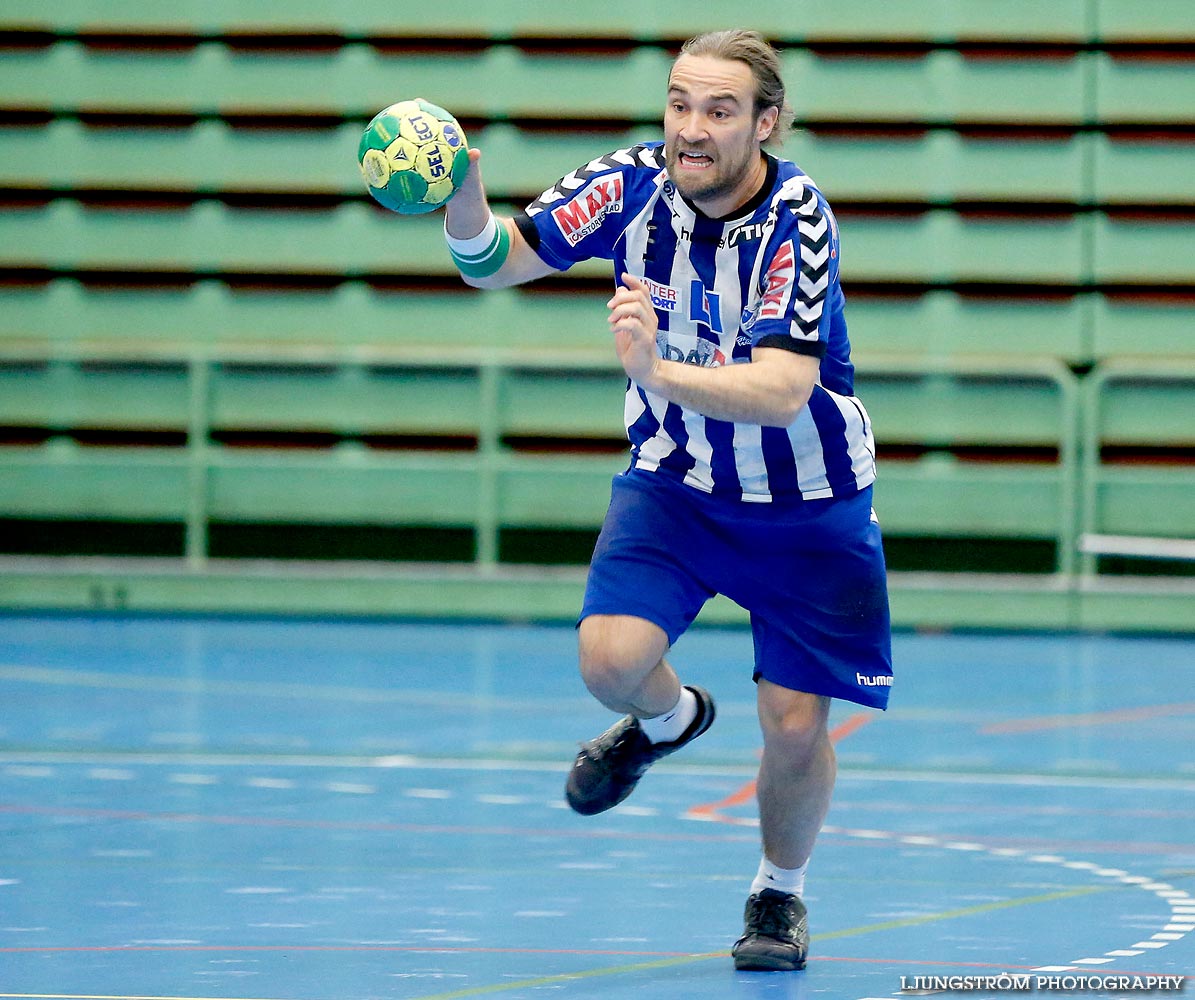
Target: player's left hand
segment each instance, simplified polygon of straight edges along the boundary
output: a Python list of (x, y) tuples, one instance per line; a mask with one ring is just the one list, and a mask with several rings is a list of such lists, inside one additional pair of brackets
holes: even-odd
[(608, 302), (609, 321), (619, 359), (629, 378), (642, 387), (650, 390), (652, 378), (661, 361), (656, 342), (658, 321), (646, 283), (630, 273), (622, 273), (622, 284)]

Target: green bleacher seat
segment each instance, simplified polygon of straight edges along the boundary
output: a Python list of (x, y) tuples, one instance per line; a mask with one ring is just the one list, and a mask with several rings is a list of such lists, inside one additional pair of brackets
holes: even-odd
[(0, 516), (8, 518), (120, 519), (182, 522), (187, 515), (192, 461), (183, 449), (127, 448), (88, 448), (63, 440), (36, 447), (0, 446)]
[(501, 527), (598, 529), (609, 503), (611, 477), (627, 467), (627, 455), (619, 453), (588, 456), (554, 456), (508, 455), (499, 460), (495, 489), (496, 503), (495, 520)]
[(1044, 4), (1031, 0), (1007, 0), (999, 4), (978, 0), (948, 0), (911, 4), (895, 4), (887, 0), (857, 0), (849, 4), (804, 5), (788, 9), (788, 17), (778, 23), (792, 22), (795, 37), (817, 40), (929, 40), (947, 42), (962, 40), (1080, 42), (1087, 39), (1086, 0), (1065, 0)]
[(89, 359), (85, 364), (53, 357), (49, 359), (0, 358), (0, 426), (58, 429), (144, 429), (186, 431), (190, 405), (190, 380), (185, 364)]
[(860, 371), (866, 372), (873, 358), (882, 364), (886, 358), (931, 359), (975, 356), (993, 359), (1003, 357), (1016, 361), (1033, 357), (1085, 362), (1091, 354), (1087, 339), (1088, 311), (1086, 296), (1031, 298), (1022, 295), (1001, 297), (964, 296), (952, 291), (938, 290), (911, 297), (848, 295), (846, 317), (855, 360)]
[[(0, 54), (0, 89), (6, 107), (202, 115), (309, 114), (366, 116), (404, 97), (424, 96), (465, 118), (653, 119), (661, 113), (671, 53), (643, 45), (617, 57), (568, 53), (532, 53), (499, 43), (474, 52), (382, 52), (362, 43), (349, 43), (331, 52), (242, 52), (211, 40), (179, 51), (99, 50), (63, 40), (45, 49), (13, 49)], [(1063, 59), (970, 59), (951, 49), (933, 50), (918, 58), (881, 57), (828, 58), (800, 48), (783, 53), (787, 81), (802, 119), (895, 122), (1011, 122), (1037, 124), (1078, 124), (1086, 119), (1086, 53)], [(1106, 59), (1099, 63), (1107, 94), (1100, 107), (1115, 118), (1119, 100), (1147, 100), (1156, 90), (1173, 114), (1190, 104), (1179, 75), (1149, 67), (1133, 73), (1111, 66)]]
[[(516, 204), (520, 207), (569, 172), (608, 152), (643, 142), (662, 139), (662, 129), (654, 126), (641, 126), (624, 131), (586, 131), (583, 127), (546, 131), (519, 129), (503, 123), (495, 123), (468, 137), (470, 144), (480, 147), (483, 154), (483, 171), (487, 192), (494, 198), (510, 198), (517, 194)], [(662, 112), (662, 94), (659, 103)]]
[(475, 455), (438, 453), (370, 453), (352, 445), (323, 453), (271, 452), (261, 449), (220, 449), (213, 454), (207, 471), (207, 517), (216, 522), (370, 524), (470, 527), (476, 522), (484, 495), (480, 490), (480, 467)]
[[(0, 217), (0, 266), (78, 269), (338, 275), (398, 274), (455, 277), (457, 273), (444, 245), (439, 215), (397, 217), (362, 202), (346, 203), (331, 211), (292, 212), (232, 208), (214, 201), (202, 201), (184, 210), (130, 212), (117, 209), (87, 208), (62, 199), (47, 206), (15, 209)], [(1007, 281), (1033, 283), (1076, 282), (1082, 278), (1085, 218), (965, 218), (941, 208), (914, 216), (877, 217), (840, 214), (843, 233), (842, 272), (847, 281)], [(1153, 256), (1183, 248), (1190, 237), (1182, 231), (1156, 228), (1164, 242), (1148, 250)], [(1124, 243), (1143, 239), (1107, 223), (1100, 228), (1101, 242), (1114, 252)], [(587, 261), (570, 269), (572, 276), (609, 279), (609, 262)], [(1107, 260), (1104, 271), (1134, 270), (1140, 262)], [(1179, 259), (1164, 266), (1175, 275), (1186, 273), (1187, 265)]]
[[(217, 193), (260, 192), (359, 195), (365, 190), (354, 159), (361, 126), (350, 124), (328, 129), (244, 130), (213, 120), (178, 129), (90, 128), (71, 118), (44, 125), (9, 129), (4, 137), (5, 157), (0, 163), (0, 185), (27, 188), (156, 190)], [(816, 179), (832, 200), (903, 200), (1084, 201), (1087, 197), (1086, 163), (1093, 137), (1082, 135), (1059, 139), (981, 141), (967, 138), (944, 128), (907, 138), (869, 139), (798, 133), (783, 150)], [(469, 142), (483, 149), (485, 181), (492, 197), (527, 199), (545, 189), (559, 177), (604, 152), (661, 136), (659, 130), (648, 127), (624, 132), (534, 132), (499, 123), (469, 133)], [(1100, 136), (1096, 174), (1100, 194), (1112, 201), (1183, 200), (1195, 190), (1185, 168), (1189, 152), (1182, 144), (1110, 142)]]
[[(965, 138), (950, 130), (937, 129), (914, 137), (875, 139), (826, 136), (805, 131), (793, 137), (783, 150), (817, 180), (832, 200), (911, 200), (1084, 201), (1088, 196), (1085, 163), (1094, 142), (1096, 196), (1111, 202), (1184, 202), (1195, 195), (1187, 164), (1191, 150), (1183, 143), (1112, 140), (1088, 135), (1059, 139), (981, 141)], [(351, 124), (329, 129), (247, 130), (210, 120), (180, 129), (90, 128), (69, 118), (46, 125), (8, 128), (4, 138), (5, 158), (0, 164), (0, 185), (25, 188), (165, 190), (221, 193), (262, 192), (355, 195), (365, 191), (354, 160), (361, 127)], [(528, 131), (499, 123), (469, 134), (470, 143), (484, 150), (487, 187), (496, 198), (533, 196), (594, 155), (659, 136), (658, 130), (564, 134)]]
[(1189, 285), (1195, 282), (1195, 230), (1186, 216), (1157, 220), (1130, 217), (1121, 219), (1097, 212), (1094, 219), (1094, 274), (1097, 281), (1116, 283), (1135, 283)]
[(1086, 163), (1090, 137), (1084, 135), (1023, 141), (1008, 138), (988, 140), (968, 138), (950, 129), (934, 129), (904, 137), (870, 137), (799, 132), (786, 144), (784, 152), (812, 176), (831, 200), (883, 200), (941, 202), (983, 200), (1020, 203), (1037, 201), (1082, 202), (1087, 197)]
[(383, 365), (390, 359), (389, 348), (435, 360), (463, 353), (475, 358), (479, 350), (564, 364), (605, 359), (610, 354), (604, 317), (605, 291), (556, 294), (534, 291), (451, 292), (377, 291), (350, 281), (329, 292), (283, 291), (233, 291), (219, 281), (205, 280), (187, 288), (141, 289), (89, 287), (66, 277), (36, 287), (0, 286), (0, 311), (6, 318), (0, 329), (0, 348), (13, 343), (32, 345), (43, 353), (54, 344), (101, 343), (123, 357), (154, 358), (160, 351), (186, 356), (186, 345), (209, 346), (247, 360), (269, 360), (271, 352), (289, 345), (324, 346), (326, 355), (343, 356), (343, 348)]
[(1119, 0), (1089, 0), (1092, 7), (1096, 37), (1107, 42), (1195, 41), (1195, 24), (1192, 20), (1190, 5), (1184, 0), (1135, 0), (1131, 4)]
[[(366, 190), (355, 161), (362, 128), (358, 123), (323, 129), (243, 129), (214, 119), (179, 128), (90, 128), (74, 119), (58, 119), (46, 125), (8, 128), (3, 136), (4, 158), (0, 162), (0, 186), (26, 189), (168, 191), (225, 193), (308, 194), (348, 196), (363, 195)], [(630, 132), (536, 132), (498, 123), (468, 134), (469, 143), (484, 150), (486, 188), (495, 200), (517, 196), (520, 203), (530, 200), (567, 172), (608, 151), (659, 137), (659, 129), (645, 128)]]
[(354, 363), (330, 364), (252, 364), (228, 363), (215, 365), (210, 377), (210, 423), (215, 431), (250, 431), (265, 430), (329, 432), (346, 435), (373, 434), (408, 435), (478, 435), (481, 417), (481, 381), (474, 367), (377, 366)]
[[(457, 273), (443, 241), (443, 219), (437, 215), (400, 217), (363, 202), (346, 203), (331, 211), (297, 212), (232, 208), (210, 199), (180, 210), (130, 212), (122, 209), (86, 208), (67, 199), (42, 206), (15, 209), (0, 216), (0, 266), (141, 271), (202, 272), (223, 271), (274, 274), (401, 274), (455, 277)], [(576, 275), (608, 275), (610, 268), (587, 262), (572, 269)]]
[[(1078, 459), (1078, 403), (1075, 379), (1061, 363), (1046, 361), (996, 362), (960, 358), (954, 362), (926, 361), (919, 368), (915, 361), (860, 367), (855, 388), (872, 417), (880, 459), (875, 502), (885, 531), (894, 536), (999, 537), (1054, 540), (1060, 571), (1069, 571), (1073, 560), (1075, 491)], [(884, 459), (885, 450), (912, 447), (925, 453), (914, 459)], [(984, 458), (968, 459), (966, 447), (980, 447)], [(1024, 457), (1032, 449), (1045, 449), (1047, 458)]]
[[(50, 6), (31, 0), (8, 0), (3, 22), (61, 31), (138, 29), (165, 32), (211, 33), (256, 31), (468, 37), (523, 35), (563, 38), (683, 38), (695, 32), (726, 26), (720, 12), (677, 3), (644, 3), (640, 0), (615, 0), (591, 7), (563, 6), (554, 0), (510, 0), (478, 4), (472, 0), (453, 0), (409, 5), (399, 11), (387, 0), (360, 0), (352, 5), (332, 4), (325, 0), (256, 0), (252, 5), (226, 0), (163, 6), (139, 0), (65, 0)], [(1045, 5), (1032, 0), (1007, 0), (996, 7), (984, 0), (943, 0), (912, 5), (895, 5), (887, 0), (857, 0), (845, 7), (831, 5), (794, 7), (783, 0), (761, 0), (751, 7), (751, 21), (780, 38), (823, 40), (885, 40), (1028, 39), (1046, 42), (1082, 41), (1087, 38), (1087, 1), (1061, 0)], [(1150, 23), (1157, 23), (1164, 15), (1154, 12)]]
[(1195, 171), (1191, 168), (1195, 159), (1195, 143), (1188, 139), (1141, 139), (1099, 135), (1094, 137), (1094, 199), (1102, 203), (1169, 206), (1174, 205), (1186, 206), (1195, 201)]
[(842, 235), (841, 269), (844, 281), (939, 282), (999, 281), (1032, 283), (1077, 282), (1083, 275), (1083, 251), (1086, 220), (1079, 216), (1040, 219), (1002, 218), (965, 218), (950, 210), (933, 210), (912, 216), (896, 215), (887, 218), (839, 213)]
[(1095, 297), (1092, 323), (1092, 356), (1101, 362), (1119, 357), (1163, 359), (1169, 357), (1195, 359), (1195, 296), (1179, 297), (1151, 297), (1134, 296), (1108, 297), (1099, 294)]
[(1060, 364), (1020, 369), (1009, 361), (983, 368), (964, 363), (951, 370), (940, 364), (926, 372), (910, 371), (900, 376), (888, 367), (856, 372), (856, 389), (872, 416), (879, 444), (942, 448), (958, 446), (981, 446), (987, 448), (1049, 446), (1064, 448), (1073, 445), (1073, 389)]
[[(555, 366), (614, 364), (604, 323), (604, 291), (546, 294), (534, 291), (448, 292), (382, 292), (351, 281), (329, 292), (235, 291), (212, 279), (181, 289), (96, 289), (64, 277), (39, 287), (0, 287), (0, 311), (7, 319), (0, 331), (0, 344), (46, 345), (33, 355), (42, 359), (50, 345), (89, 342), (104, 345), (119, 356), (152, 359), (163, 350), (177, 357), (191, 343), (248, 360), (266, 360), (288, 345), (323, 346), (325, 356), (362, 358), (385, 365), (399, 349), (406, 358), (421, 350), (423, 362), (488, 352), (517, 364), (536, 359)], [(850, 335), (861, 369), (872, 359), (969, 356), (1022, 358), (1032, 356), (1055, 357), (1081, 363), (1091, 356), (1087, 336), (1092, 296), (1038, 299), (964, 296), (952, 291), (940, 290), (910, 297), (848, 296), (847, 313)], [(1096, 329), (1102, 352), (1159, 353), (1195, 350), (1189, 331), (1191, 304), (1111, 304), (1097, 296)]]
[(28, 188), (97, 189), (235, 193), (239, 192), (359, 194), (365, 190), (354, 159), (362, 128), (351, 124), (325, 129), (249, 130), (233, 128), (215, 119), (180, 128), (89, 128), (75, 119), (58, 119), (46, 125), (7, 129), (4, 138), (5, 159), (0, 162), (0, 185)]
[(1097, 120), (1104, 124), (1120, 124), (1140, 122), (1189, 125), (1195, 123), (1195, 75), (1190, 57), (1154, 58), (1129, 58), (1106, 53), (1096, 53), (1096, 74), (1094, 84)]
[[(1112, 359), (1102, 363), (1084, 383), (1083, 532), (1095, 534), (1165, 536), (1189, 539), (1195, 532), (1195, 470), (1188, 457), (1195, 444), (1195, 366), (1189, 361)], [(1094, 555), (1085, 555), (1085, 569), (1096, 567)], [(1166, 448), (1177, 449), (1167, 459)]]
[(998, 538), (1056, 541), (1058, 555), (1057, 570), (1070, 572), (1070, 547), (1074, 544), (1073, 521), (1073, 489), (1061, 470), (1026, 463), (974, 464), (958, 462), (942, 455), (918, 460), (882, 462), (874, 494), (879, 519), (887, 537)]
[(625, 433), (621, 417), (626, 386), (625, 376), (611, 350), (608, 364), (602, 367), (519, 367), (503, 370), (498, 375), (498, 396), (496, 430), (499, 435), (541, 439), (562, 437), (622, 439)]
[(606, 511), (611, 477), (626, 466), (625, 456), (500, 456), (491, 461), (472, 455), (438, 454), (363, 454), (351, 447), (329, 455), (255, 454), (223, 450), (213, 459), (208, 476), (209, 501), (208, 516), (218, 522), (337, 523), (467, 527), (482, 531), (485, 527), (596, 528)]
[(805, 50), (790, 50), (784, 54), (785, 79), (802, 119), (901, 123), (1012, 122), (1023, 124), (1079, 124), (1085, 115), (1085, 55), (1061, 59), (968, 59), (955, 50), (940, 49), (915, 58), (895, 58), (869, 54), (851, 58), (820, 56)]
[(479, 51), (443, 52), (382, 52), (362, 43), (350, 43), (332, 52), (243, 52), (212, 40), (179, 51), (141, 50), (96, 50), (72, 41), (61, 41), (45, 49), (15, 49), (0, 53), (0, 91), (8, 108), (52, 108), (59, 112), (82, 111), (200, 115), (351, 115), (366, 118), (387, 105), (406, 98), (423, 97), (445, 107), (461, 118), (547, 117), (571, 120), (655, 116), (662, 106), (671, 57), (663, 51), (643, 46), (616, 58), (593, 55), (528, 53), (508, 45), (493, 45)]

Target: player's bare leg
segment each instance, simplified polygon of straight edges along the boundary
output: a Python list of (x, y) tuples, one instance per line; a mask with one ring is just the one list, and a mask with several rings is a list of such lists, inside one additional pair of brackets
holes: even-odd
[(605, 706), (615, 712), (632, 714), (640, 718), (649, 718), (669, 711), (680, 696), (681, 682), (664, 657), (669, 645), (666, 633), (654, 623), (637, 617), (618, 615), (591, 615), (582, 620), (578, 632), (581, 677), (592, 695)]
[(758, 684), (757, 698), (764, 748), (757, 784), (762, 842), (765, 856), (778, 866), (788, 869), (798, 868), (807, 862), (828, 811), (836, 777), (836, 756), (827, 731), (830, 699), (780, 687), (761, 678)]
[[(808, 949), (808, 932), (805, 909), (800, 897), (805, 867), (828, 810), (836, 776), (836, 758), (827, 730), (830, 699), (787, 689), (760, 679), (757, 694), (758, 711), (764, 738), (764, 751), (756, 784), (764, 859), (745, 910), (745, 932), (732, 949), (737, 969), (794, 970), (804, 968)], [(767, 882), (773, 878), (782, 879), (769, 888)]]
[(627, 714), (604, 734), (582, 745), (566, 785), (566, 797), (572, 809), (587, 816), (609, 809), (627, 797), (650, 765), (699, 736), (713, 723), (715, 711), (712, 699), (703, 689), (683, 686), (664, 657), (669, 644), (666, 633), (654, 623), (632, 616), (594, 615), (585, 617), (579, 628), (580, 671), (587, 688), (606, 708)]

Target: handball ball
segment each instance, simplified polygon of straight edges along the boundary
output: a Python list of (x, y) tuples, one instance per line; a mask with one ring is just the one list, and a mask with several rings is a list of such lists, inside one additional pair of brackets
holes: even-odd
[(468, 148), (465, 134), (453, 116), (442, 108), (421, 99), (397, 102), (375, 115), (363, 133), (358, 148), (358, 161), (370, 194), (384, 207), (402, 214), (419, 214), (433, 211), (446, 203), (458, 189), (468, 169)]

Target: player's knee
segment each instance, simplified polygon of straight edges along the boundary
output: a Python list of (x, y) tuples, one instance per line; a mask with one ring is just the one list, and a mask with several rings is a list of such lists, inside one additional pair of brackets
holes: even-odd
[(802, 767), (817, 755), (828, 740), (827, 725), (826, 698), (789, 691), (788, 695), (761, 703), (760, 718), (767, 753), (795, 767)]
[(590, 693), (603, 702), (618, 700), (626, 694), (628, 688), (638, 686), (637, 665), (628, 657), (627, 652), (616, 643), (606, 642), (582, 642), (580, 649), (580, 671), (582, 679)]
[(644, 677), (658, 662), (662, 653), (654, 641), (646, 641), (624, 622), (594, 617), (583, 620), (579, 632), (579, 660), (581, 676), (588, 690), (603, 703), (609, 704), (623, 701), (641, 685)]

